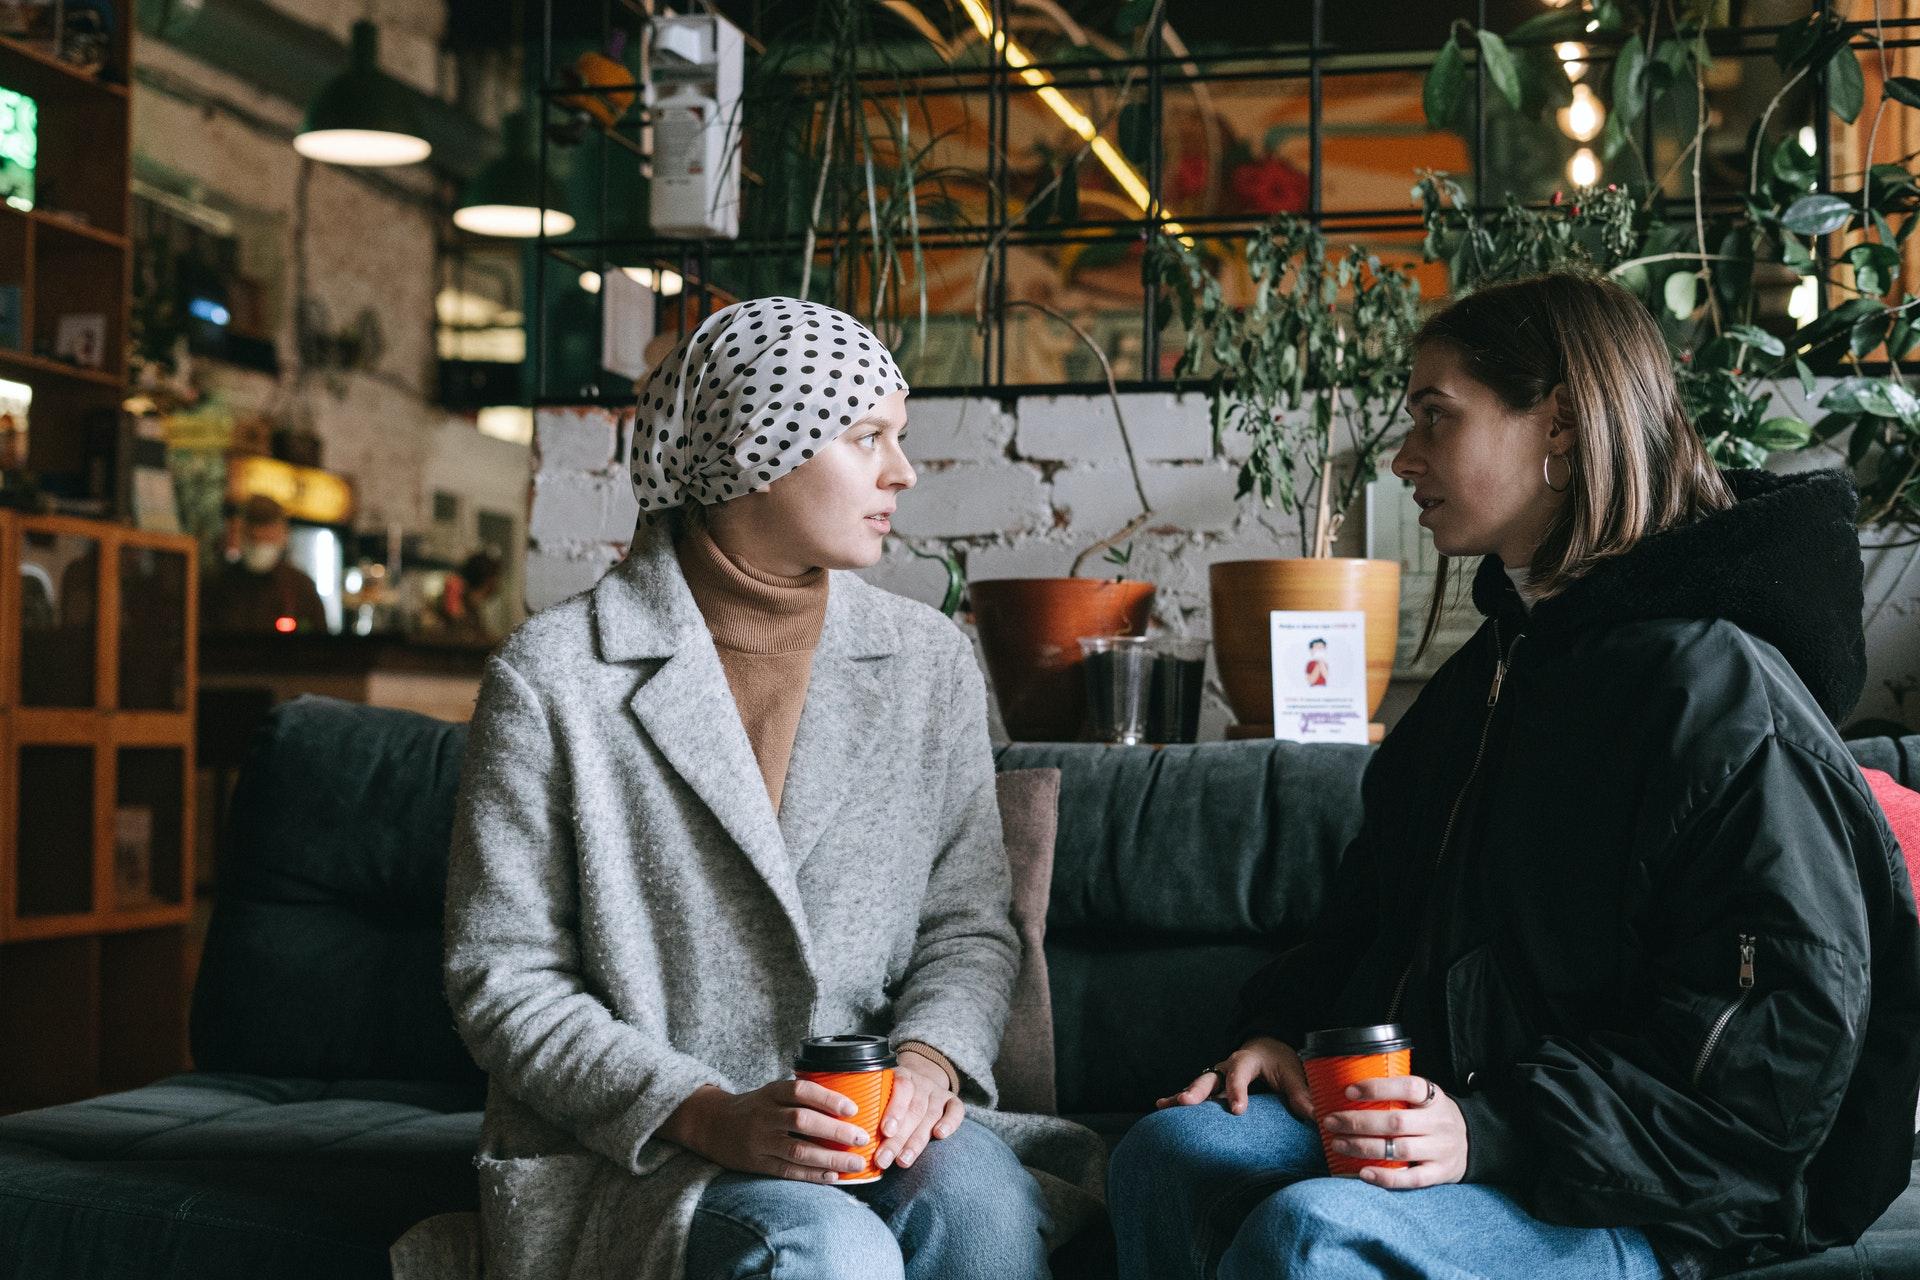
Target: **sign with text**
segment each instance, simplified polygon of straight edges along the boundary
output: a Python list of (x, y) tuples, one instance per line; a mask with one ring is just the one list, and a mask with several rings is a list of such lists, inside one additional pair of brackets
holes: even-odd
[(1300, 742), (1365, 744), (1369, 741), (1365, 625), (1365, 614), (1360, 611), (1275, 611), (1270, 614), (1275, 737)]

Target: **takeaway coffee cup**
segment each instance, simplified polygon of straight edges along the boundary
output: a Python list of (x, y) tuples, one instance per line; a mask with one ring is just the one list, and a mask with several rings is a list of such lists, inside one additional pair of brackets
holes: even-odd
[(877, 1181), (883, 1174), (872, 1162), (880, 1141), (880, 1126), (893, 1092), (896, 1057), (883, 1036), (850, 1034), (804, 1039), (793, 1063), (797, 1079), (811, 1081), (851, 1099), (859, 1109), (855, 1116), (843, 1118), (867, 1132), (871, 1141), (857, 1148), (817, 1138), (820, 1145), (862, 1156), (866, 1168), (855, 1174), (840, 1173), (836, 1185), (855, 1185)]
[[(1398, 1023), (1310, 1031), (1300, 1055), (1306, 1070), (1316, 1124), (1332, 1113), (1342, 1111), (1405, 1109), (1407, 1104), (1396, 1101), (1358, 1101), (1347, 1098), (1346, 1089), (1362, 1080), (1410, 1075), (1411, 1043)], [(1405, 1168), (1407, 1161), (1361, 1158), (1333, 1152), (1330, 1136), (1322, 1129), (1321, 1138), (1329, 1171), (1336, 1176), (1355, 1177), (1366, 1167)]]

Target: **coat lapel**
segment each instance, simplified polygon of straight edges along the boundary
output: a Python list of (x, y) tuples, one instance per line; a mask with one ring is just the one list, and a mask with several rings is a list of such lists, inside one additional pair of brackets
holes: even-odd
[(782, 793), (779, 827), (792, 866), (797, 870), (818, 843), (857, 779), (865, 774), (865, 759), (888, 730), (886, 684), (898, 642), (897, 631), (875, 589), (848, 572), (832, 574), (827, 609)]
[(671, 767), (701, 799), (777, 898), (806, 947), (809, 935), (793, 867), (760, 772), (710, 636), (665, 537), (635, 551), (594, 589), (596, 643), (603, 659), (614, 663), (658, 658), (660, 664), (643, 677), (628, 701), (637, 721)]

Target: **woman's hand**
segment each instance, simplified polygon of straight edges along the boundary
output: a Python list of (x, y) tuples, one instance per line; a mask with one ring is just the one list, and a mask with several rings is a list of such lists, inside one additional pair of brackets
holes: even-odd
[[(1397, 1159), (1412, 1162), (1406, 1169), (1367, 1167), (1359, 1175), (1367, 1182), (1390, 1189), (1414, 1189), (1462, 1181), (1466, 1170), (1469, 1142), (1465, 1119), (1458, 1105), (1436, 1086), (1417, 1076), (1368, 1079), (1346, 1089), (1347, 1097), (1356, 1101), (1399, 1101), (1409, 1104), (1405, 1110), (1331, 1112), (1322, 1123), (1335, 1152), (1365, 1159)], [(1385, 1147), (1389, 1137), (1395, 1146), (1390, 1154)]]
[(843, 1118), (858, 1114), (854, 1101), (813, 1082), (789, 1079), (776, 1081), (740, 1095), (709, 1085), (693, 1093), (661, 1126), (660, 1135), (730, 1170), (805, 1182), (830, 1183), (866, 1168), (861, 1155), (820, 1145), (820, 1139), (856, 1147), (868, 1142), (868, 1134)]
[(950, 1091), (947, 1073), (936, 1063), (910, 1049), (902, 1049), (899, 1054), (891, 1099), (880, 1127), (883, 1140), (875, 1155), (875, 1165), (884, 1170), (896, 1162), (904, 1167), (911, 1165), (930, 1140), (946, 1138), (956, 1131), (964, 1117), (965, 1105)]
[(1289, 1110), (1298, 1117), (1312, 1123), (1312, 1106), (1304, 1069), (1295, 1049), (1272, 1037), (1254, 1037), (1217, 1067), (1208, 1069), (1179, 1093), (1157, 1100), (1156, 1107), (1189, 1106), (1218, 1097), (1234, 1115), (1245, 1113), (1250, 1086), (1257, 1080), (1282, 1097)]

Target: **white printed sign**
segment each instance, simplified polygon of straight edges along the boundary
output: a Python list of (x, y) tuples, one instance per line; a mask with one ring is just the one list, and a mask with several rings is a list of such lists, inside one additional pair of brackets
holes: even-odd
[(1367, 743), (1369, 739), (1365, 627), (1363, 611), (1275, 611), (1270, 614), (1275, 737), (1300, 742)]

